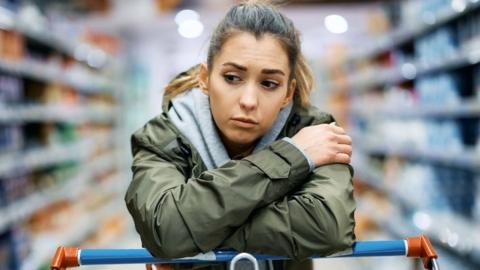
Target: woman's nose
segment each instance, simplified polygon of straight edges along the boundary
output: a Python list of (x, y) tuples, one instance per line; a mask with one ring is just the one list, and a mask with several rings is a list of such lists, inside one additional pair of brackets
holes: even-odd
[(256, 90), (254, 85), (247, 85), (244, 90), (243, 90), (239, 101), (241, 108), (242, 108), (246, 110), (254, 110), (258, 105), (258, 95), (257, 90)]

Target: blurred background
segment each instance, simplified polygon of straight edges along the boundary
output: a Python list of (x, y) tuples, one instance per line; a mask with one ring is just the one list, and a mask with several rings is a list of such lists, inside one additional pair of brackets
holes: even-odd
[[(129, 135), (161, 111), (163, 87), (176, 74), (205, 59), (210, 33), (228, 8), (237, 1), (206, 0), (96, 0), (54, 1), (0, 0), (0, 269), (49, 269), (49, 261), (58, 245), (86, 247), (139, 247), (140, 243), (123, 201), (124, 194), (131, 177)], [(443, 269), (480, 269), (480, 64), (480, 0), (402, 0), (380, 1), (291, 0), (281, 8), (302, 32), (303, 52), (314, 69), (317, 82), (312, 98), (315, 105), (333, 114), (354, 140), (354, 159), (356, 195), (358, 204), (356, 233), (359, 240), (399, 239), (424, 233), (430, 237), (440, 255), (440, 264)], [(324, 259), (315, 261), (315, 269), (421, 269), (419, 261), (396, 257), (353, 259)], [(142, 265), (89, 267), (83, 269), (144, 269)]]

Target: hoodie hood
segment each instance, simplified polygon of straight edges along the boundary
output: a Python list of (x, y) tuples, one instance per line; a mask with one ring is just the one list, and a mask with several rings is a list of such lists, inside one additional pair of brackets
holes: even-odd
[[(202, 159), (209, 170), (217, 168), (231, 160), (221, 140), (212, 117), (210, 107), (209, 97), (196, 87), (191, 90), (183, 93), (175, 97), (170, 101), (171, 105), (168, 111), (168, 115), (171, 121), (184, 136), (189, 140), (199, 153)], [(254, 153), (262, 149), (276, 140), (286, 122), (292, 108), (294, 102), (290, 102), (286, 107), (281, 110), (271, 128), (259, 141), (254, 149)]]

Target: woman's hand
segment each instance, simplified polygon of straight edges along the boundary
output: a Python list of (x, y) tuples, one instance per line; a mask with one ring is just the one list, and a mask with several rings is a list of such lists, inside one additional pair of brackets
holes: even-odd
[(343, 128), (336, 126), (334, 122), (330, 124), (323, 124), (305, 127), (292, 137), (292, 141), (307, 154), (314, 163), (316, 167), (327, 164), (334, 163), (343, 163), (347, 164), (351, 162), (352, 148), (352, 140), (346, 133)]
[(155, 268), (156, 269), (153, 269), (152, 264), (146, 264), (146, 270), (173, 270), (174, 268), (172, 266), (164, 264), (154, 264)]

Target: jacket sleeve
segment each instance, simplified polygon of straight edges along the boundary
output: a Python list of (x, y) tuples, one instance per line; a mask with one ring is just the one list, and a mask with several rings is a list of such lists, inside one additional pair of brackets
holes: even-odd
[(222, 245), (223, 248), (233, 248), (237, 250), (255, 253), (287, 256), (300, 260), (314, 255), (325, 256), (350, 248), (355, 239), (354, 230), (355, 223), (354, 218), (355, 205), (352, 182), (353, 169), (349, 165), (339, 164), (331, 164), (318, 167), (311, 173), (307, 182), (300, 187), (297, 191), (253, 212), (249, 220), (229, 237)]
[(300, 151), (287, 142), (279, 140), (263, 150), (242, 160), (232, 161), (217, 169), (203, 172), (199, 177), (187, 179), (175, 165), (149, 147), (139, 138), (133, 138), (133, 145), (144, 145), (140, 147), (133, 147), (134, 158), (132, 167), (133, 179), (128, 188), (125, 198), (126, 204), (145, 247), (155, 256), (165, 258), (185, 257), (212, 250), (218, 246), (240, 226), (244, 223), (255, 209), (264, 207), (281, 198), (305, 182), (309, 171), (308, 163)]

